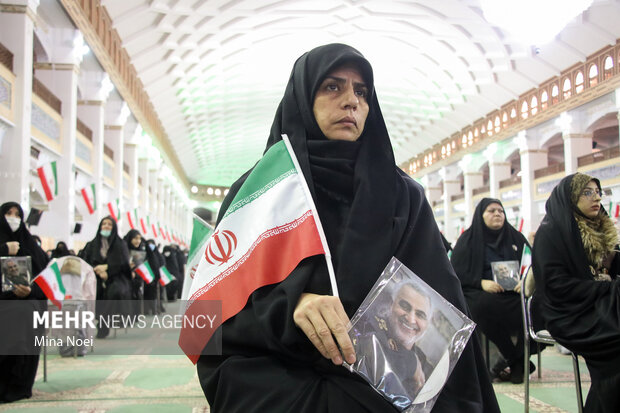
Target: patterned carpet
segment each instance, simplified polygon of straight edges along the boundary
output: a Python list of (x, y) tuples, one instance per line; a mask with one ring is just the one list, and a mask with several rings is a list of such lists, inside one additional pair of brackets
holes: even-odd
[[(137, 333), (131, 330), (127, 332), (119, 330), (116, 335), (96, 342), (96, 351), (83, 357), (63, 358), (57, 355), (47, 355), (47, 382), (43, 381), (44, 370), (42, 356), (32, 398), (7, 405), (0, 405), (0, 412), (36, 413), (40, 412), (77, 413), (155, 413), (181, 412), (198, 413), (210, 411), (199, 385), (195, 368), (187, 358), (181, 355), (156, 356), (152, 355), (101, 355), (107, 350), (124, 348), (123, 354), (132, 354), (128, 349)], [(532, 374), (530, 393), (530, 412), (577, 412), (571, 357), (559, 354), (554, 348), (548, 348), (542, 354), (542, 379), (537, 378), (537, 373)], [(495, 383), (494, 387), (503, 413), (523, 412), (524, 386), (507, 383)], [(585, 364), (581, 363), (584, 398), (589, 386), (589, 378)], [(537, 362), (535, 355), (531, 360)]]

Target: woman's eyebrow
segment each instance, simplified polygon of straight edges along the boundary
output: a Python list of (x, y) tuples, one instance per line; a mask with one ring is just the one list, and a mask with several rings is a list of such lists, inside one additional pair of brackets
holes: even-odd
[[(330, 75), (327, 75), (324, 81), (328, 80), (332, 80), (335, 81), (340, 84), (346, 83), (346, 79)], [(367, 87), (365, 83), (363, 82), (353, 82), (354, 87)]]

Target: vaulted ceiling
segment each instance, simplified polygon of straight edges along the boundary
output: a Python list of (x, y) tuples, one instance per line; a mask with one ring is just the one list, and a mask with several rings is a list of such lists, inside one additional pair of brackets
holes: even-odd
[(260, 157), (277, 107), (294, 61), (304, 52), (318, 45), (333, 42), (347, 43), (359, 49), (373, 65), (378, 96), (389, 130), (398, 163), (405, 161), (550, 78), (620, 38), (620, 2), (616, 0), (594, 0), (590, 8), (573, 19), (550, 43), (533, 46), (486, 21), (479, 0), (102, 0), (104, 5), (141, 79), (188, 179), (191, 183), (228, 186)]

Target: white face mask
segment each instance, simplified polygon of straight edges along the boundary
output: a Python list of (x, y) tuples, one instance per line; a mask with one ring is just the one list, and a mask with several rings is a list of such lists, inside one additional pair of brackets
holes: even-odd
[(21, 223), (21, 219), (17, 217), (13, 217), (11, 216), (5, 215), (5, 218), (10, 227), (12, 231), (12, 232), (16, 232), (18, 229)]
[(101, 236), (106, 238), (110, 236), (111, 234), (111, 230), (101, 230), (100, 232)]
[(148, 244), (151, 251), (152, 249), (152, 251), (155, 250), (155, 246), (156, 248), (155, 244)]

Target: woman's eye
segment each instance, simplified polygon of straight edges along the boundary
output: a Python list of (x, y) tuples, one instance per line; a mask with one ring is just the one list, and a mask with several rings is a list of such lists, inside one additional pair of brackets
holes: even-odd
[(336, 91), (338, 90), (338, 86), (335, 84), (327, 84), (326, 86), (326, 90), (331, 91)]
[(357, 94), (355, 95), (365, 98), (367, 97), (367, 91), (365, 90), (357, 90), (355, 93)]

